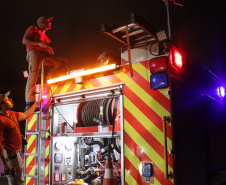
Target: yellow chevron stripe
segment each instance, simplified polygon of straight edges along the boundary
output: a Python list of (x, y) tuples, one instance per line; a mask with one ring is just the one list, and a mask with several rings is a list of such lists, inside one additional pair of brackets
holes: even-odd
[(161, 117), (164, 116), (169, 116), (170, 114), (167, 110), (152, 97), (136, 83), (128, 76), (126, 74), (126, 85), (145, 103), (154, 111)]
[[(28, 156), (26, 159), (26, 169), (28, 167), (33, 159), (34, 158), (36, 157), (34, 156)], [(34, 149), (32, 152), (34, 152), (36, 150)]]
[[(141, 162), (135, 154), (131, 151), (129, 147), (125, 144), (124, 147), (125, 145), (125, 155), (130, 161), (133, 165), (139, 172), (140, 173), (141, 173), (139, 167), (141, 163)], [(161, 185), (161, 184), (154, 176), (154, 185)]]
[(124, 144), (125, 148), (125, 155), (130, 161), (137, 170), (139, 171), (138, 166), (139, 168), (140, 161), (137, 157), (130, 149), (126, 144)]
[(68, 88), (69, 88), (73, 81), (71, 80), (69, 81), (67, 81), (64, 85), (62, 89), (60, 90), (59, 94), (61, 94), (67, 92)]
[(34, 125), (36, 120), (37, 120), (37, 114), (33, 114), (32, 117), (33, 115), (32, 119), (28, 122), (28, 130), (31, 130), (32, 126)]
[(27, 146), (27, 150), (30, 149), (31, 145), (36, 138), (36, 135), (31, 135), (31, 136), (28, 141)]
[(84, 84), (84, 87), (87, 89), (95, 87), (94, 86), (90, 81), (86, 81), (88, 82)]
[(128, 172), (125, 168), (125, 181), (130, 185), (139, 185), (134, 178), (130, 175), (129, 170)]
[[(156, 151), (150, 146), (136, 130), (125, 120), (124, 121), (125, 127), (125, 131), (136, 143), (145, 153), (159, 168), (164, 174), (164, 159), (162, 159)], [(169, 165), (168, 167), (170, 171), (173, 171), (171, 167)], [(130, 160), (129, 155), (127, 158)]]
[(133, 64), (133, 69), (141, 75), (144, 79), (150, 83), (150, 76), (151, 74), (149, 70), (144, 66), (140, 63), (135, 63), (137, 64)]
[(118, 71), (113, 71), (113, 74), (117, 77), (123, 82), (124, 80), (125, 73), (121, 70), (116, 70)]
[(35, 175), (35, 165), (34, 165), (29, 173), (29, 175)]
[(133, 104), (128, 98), (124, 96), (124, 105), (127, 110), (132, 113), (135, 118), (152, 134), (163, 146), (163, 134), (161, 130), (152, 122)]
[[(149, 70), (144, 66), (140, 63), (135, 63), (137, 64), (133, 64), (133, 69), (141, 75), (145, 80), (149, 82), (150, 85), (150, 78), (151, 74)], [(167, 93), (166, 92), (170, 90), (167, 88), (158, 90), (159, 92), (163, 94), (166, 98), (170, 99), (170, 96), (165, 94)], [(149, 62), (148, 60), (147, 62)]]
[(53, 84), (55, 85), (51, 85), (51, 95), (54, 94), (55, 90), (58, 88), (59, 84)]
[(109, 81), (110, 80), (103, 75), (101, 74), (99, 75), (95, 75), (94, 77), (103, 85), (111, 85), (112, 83), (113, 82)]
[(83, 86), (79, 84), (76, 84), (76, 85), (73, 90), (74, 91), (76, 91), (81, 90), (81, 89)]
[(46, 146), (45, 155), (45, 157), (46, 159), (49, 154), (49, 146), (50, 145)]
[(26, 177), (26, 185), (31, 181), (32, 177)]
[(45, 170), (45, 176), (46, 178), (49, 174), (49, 165), (50, 164), (46, 165)]

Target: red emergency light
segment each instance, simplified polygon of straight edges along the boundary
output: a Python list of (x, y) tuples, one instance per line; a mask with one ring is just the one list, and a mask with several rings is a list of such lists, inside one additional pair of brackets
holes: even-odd
[(176, 67), (180, 69), (182, 69), (182, 64), (183, 64), (182, 60), (182, 56), (178, 50), (175, 46), (172, 46), (171, 50), (170, 51), (169, 57), (170, 63), (171, 65)]
[(167, 62), (166, 57), (157, 57), (159, 58), (155, 58), (151, 60), (150, 61), (150, 72), (153, 73), (167, 71)]

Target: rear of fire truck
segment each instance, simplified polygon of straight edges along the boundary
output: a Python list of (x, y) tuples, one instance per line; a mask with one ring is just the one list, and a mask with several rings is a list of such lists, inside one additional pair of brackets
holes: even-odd
[[(177, 48), (170, 43), (165, 37), (164, 32), (158, 32), (149, 24), (141, 18), (131, 14), (131, 23), (118, 28), (110, 28), (106, 25), (102, 25), (102, 31), (125, 45), (121, 50), (121, 58), (119, 62), (115, 61), (112, 57), (105, 54), (99, 57), (96, 68), (76, 71), (66, 76), (48, 80), (43, 86), (44, 92), (43, 112), (33, 115), (27, 122), (27, 135), (28, 143), (26, 151), (26, 184), (45, 184), (62, 185), (66, 184), (101, 185), (139, 185), (143, 184), (166, 185), (208, 184), (210, 180), (210, 174), (212, 169), (209, 165), (211, 147), (207, 147), (210, 136), (206, 125), (211, 125), (210, 112), (217, 112), (211, 106), (217, 104), (223, 105), (219, 98), (207, 90), (210, 86), (214, 87), (219, 84), (203, 66), (186, 59)], [(36, 133), (30, 131), (41, 127), (42, 132)], [(40, 121), (44, 120), (45, 126), (38, 126)], [(41, 155), (44, 155), (44, 159), (40, 160)], [(41, 133), (39, 139), (35, 136)], [(37, 116), (42, 113), (42, 118)]]

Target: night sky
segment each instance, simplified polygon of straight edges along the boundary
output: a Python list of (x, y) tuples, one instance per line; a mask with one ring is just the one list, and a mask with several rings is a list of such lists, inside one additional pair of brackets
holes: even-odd
[[(24, 0), (20, 1), (16, 0), (1, 1), (1, 14), (0, 18), (1, 22), (0, 47), (1, 54), (0, 93), (6, 93), (9, 89), (15, 105), (13, 110), (18, 111), (23, 111), (25, 106), (24, 95), (26, 80), (23, 76), (23, 71), (27, 69), (28, 65), (25, 58), (26, 54), (25, 47), (22, 43), (22, 38), (27, 28), (32, 25), (36, 25), (37, 18), (41, 16), (53, 17), (52, 28), (46, 32), (53, 42), (55, 54), (66, 57), (71, 71), (80, 68), (88, 68), (95, 64), (98, 55), (105, 51), (120, 57), (120, 48), (122, 44), (101, 32), (101, 23), (114, 24), (122, 26), (130, 23), (129, 13), (134, 12), (144, 18), (159, 30), (167, 30), (166, 10), (162, 0), (85, 0), (81, 1), (75, 0)], [(225, 49), (226, 39), (226, 30), (224, 17), (225, 11), (225, 6), (223, 6), (223, 0), (213, 1), (208, 1), (200, 0), (198, 1), (184, 0), (184, 7), (174, 5), (170, 8), (172, 35), (175, 42), (184, 53), (198, 62), (202, 62), (223, 80), (226, 81), (226, 76), (224, 72), (226, 69), (226, 63), (225, 59), (226, 55)]]

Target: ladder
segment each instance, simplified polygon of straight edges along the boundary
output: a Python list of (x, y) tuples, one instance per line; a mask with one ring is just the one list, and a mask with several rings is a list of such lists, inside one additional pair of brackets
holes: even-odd
[[(46, 169), (45, 165), (46, 159), (46, 152), (50, 153), (48, 152), (50, 151), (46, 151), (46, 144), (47, 136), (50, 132), (50, 129), (46, 129), (47, 125), (46, 126), (47, 121), (47, 117), (43, 112), (43, 102), (41, 102), (40, 107), (40, 111), (36, 113), (33, 114), (31, 119), (35, 120), (30, 122), (35, 124), (31, 125), (33, 126), (28, 125), (28, 120), (26, 120), (25, 135), (26, 139), (28, 139), (29, 137), (28, 144), (25, 148), (24, 153), (25, 160), (24, 158), (24, 167), (25, 184), (43, 185), (48, 183), (45, 182), (46, 174)], [(37, 93), (40, 93), (40, 97), (43, 98), (44, 75), (44, 61), (49, 58), (44, 58), (42, 62), (41, 75), (41, 87), (39, 92)]]

